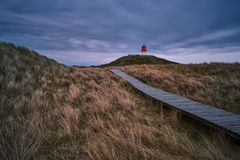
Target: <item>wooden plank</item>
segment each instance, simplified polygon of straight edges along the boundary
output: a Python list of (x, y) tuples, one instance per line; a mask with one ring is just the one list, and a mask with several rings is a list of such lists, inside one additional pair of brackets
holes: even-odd
[(205, 111), (194, 111), (194, 115), (195, 114), (202, 117), (222, 117), (231, 116), (233, 115), (227, 114), (223, 113), (225, 112), (213, 111), (209, 112), (208, 110), (203, 110)]
[(240, 121), (240, 120), (239, 116), (235, 115), (225, 115), (227, 116), (224, 116), (220, 117), (222, 116), (218, 117), (214, 116), (210, 117), (212, 116), (206, 116), (202, 118), (205, 118), (213, 121), (217, 121), (215, 122), (220, 121), (232, 121), (236, 120)]
[(192, 101), (187, 101), (184, 99), (178, 99), (174, 100), (167, 100), (165, 101), (171, 105), (176, 106), (178, 106), (182, 108), (195, 108), (196, 107), (196, 103)]
[(158, 100), (163, 101), (165, 101), (167, 103), (171, 101), (174, 102), (174, 99), (176, 101), (180, 101), (181, 98), (177, 96), (168, 95), (164, 94), (160, 94), (156, 96), (155, 96)]
[(163, 95), (164, 95), (164, 93), (160, 91), (150, 89), (150, 91), (148, 93), (151, 95), (160, 95), (158, 94)]
[(179, 96), (169, 93), (159, 90), (155, 90), (151, 89), (151, 92), (150, 90), (149, 94), (154, 95), (160, 95), (166, 97), (179, 97)]
[[(195, 109), (189, 108), (188, 109), (187, 103), (186, 107), (182, 107), (185, 108), (191, 113), (198, 114), (196, 115), (201, 115), (201, 113), (207, 113), (205, 112), (210, 113), (219, 113), (222, 112), (212, 107), (210, 107), (199, 105), (193, 105), (195, 104), (192, 105), (194, 108)], [(191, 107), (191, 104), (189, 104), (190, 105)]]
[(211, 107), (204, 105), (201, 104), (197, 102), (196, 103), (188, 104), (185, 105), (190, 105), (194, 106), (194, 107), (199, 109), (198, 112), (202, 112), (204, 110), (209, 110), (209, 112), (214, 111), (215, 112), (219, 111), (217, 108)]
[(178, 104), (180, 105), (175, 105), (176, 107), (184, 111), (186, 111), (190, 113), (190, 114), (194, 114), (195, 111), (198, 111), (202, 109), (203, 108), (199, 108), (193, 105), (189, 105), (185, 104), (186, 105), (182, 105)]
[(194, 102), (185, 98), (176, 96), (169, 96), (169, 99), (167, 99), (167, 102), (172, 103), (179, 104), (181, 104), (186, 103), (184, 104), (194, 103)]
[(210, 108), (202, 106), (190, 104), (186, 104), (183, 106), (179, 105), (175, 105), (182, 109), (192, 114), (197, 115), (198, 115), (199, 111), (203, 111), (202, 112), (204, 111), (213, 112), (217, 111), (212, 108)]
[(221, 110), (211, 110), (213, 111), (206, 110), (202, 110), (204, 111), (201, 110), (199, 111), (194, 111), (194, 113), (200, 116), (210, 116), (219, 117), (234, 116), (234, 114), (227, 112), (225, 112)]
[(191, 109), (187, 109), (185, 110), (192, 114), (199, 117), (205, 118), (210, 117), (214, 117), (212, 116), (217, 117), (215, 116), (219, 117), (217, 116), (222, 114), (221, 113), (214, 110), (204, 109), (200, 110), (197, 108), (193, 109), (189, 110)]
[(180, 103), (184, 103), (189, 104), (189, 103), (194, 104), (199, 104), (195, 101), (193, 101), (184, 97), (178, 96), (174, 96), (176, 99), (175, 100), (169, 99), (169, 102), (178, 104), (180, 101)]
[(158, 95), (156, 96), (152, 96), (155, 97), (157, 100), (162, 101), (169, 104), (170, 106), (170, 101), (172, 100), (173, 101), (179, 99), (177, 97), (167, 96), (162, 95)]

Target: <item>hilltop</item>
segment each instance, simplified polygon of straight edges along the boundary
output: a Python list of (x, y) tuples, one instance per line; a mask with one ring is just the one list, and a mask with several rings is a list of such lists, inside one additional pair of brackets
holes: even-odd
[[(239, 147), (231, 143), (229, 139), (222, 134), (212, 131), (208, 131), (188, 121), (179, 118), (176, 112), (162, 109), (159, 104), (144, 96), (137, 92), (127, 83), (111, 72), (106, 68), (87, 67), (89, 68), (68, 67), (24, 47), (20, 47), (12, 44), (0, 43), (0, 150), (0, 159), (6, 160), (15, 159), (22, 159), (26, 160), (39, 159), (87, 159), (134, 159), (177, 159), (181, 160), (190, 159), (237, 159), (240, 151)], [(168, 74), (168, 68), (165, 70), (159, 69), (157, 73), (159, 77)], [(142, 79), (155, 82), (156, 77), (144, 76)], [(171, 67), (172, 65), (152, 65), (154, 67)], [(156, 73), (151, 71), (151, 67), (147, 73), (153, 75)], [(126, 71), (136, 73), (130, 69), (126, 68)], [(207, 76), (206, 80), (211, 84)], [(169, 77), (169, 81), (173, 80)], [(164, 84), (168, 85), (168, 81)], [(146, 65), (139, 65), (147, 67)]]
[(100, 65), (102, 66), (100, 67), (104, 67), (119, 66), (124, 66), (140, 64), (178, 64), (175, 62), (171, 61), (151, 55), (127, 55), (129, 56), (124, 56), (107, 64)]

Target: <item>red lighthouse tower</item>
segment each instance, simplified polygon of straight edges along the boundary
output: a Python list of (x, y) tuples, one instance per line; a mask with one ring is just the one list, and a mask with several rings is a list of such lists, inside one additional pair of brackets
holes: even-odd
[(147, 52), (147, 47), (144, 43), (141, 48), (141, 52), (142, 54), (146, 54)]

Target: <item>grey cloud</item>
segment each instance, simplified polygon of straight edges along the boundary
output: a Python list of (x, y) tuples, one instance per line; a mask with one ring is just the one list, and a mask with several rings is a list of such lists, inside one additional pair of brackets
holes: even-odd
[[(106, 60), (109, 57), (116, 57), (124, 54), (138, 52), (139, 46), (144, 42), (148, 44), (150, 52), (158, 53), (163, 52), (173, 55), (178, 54), (173, 50), (178, 50), (192, 55), (194, 49), (197, 53), (201, 47), (201, 52), (207, 51), (211, 54), (218, 54), (213, 49), (225, 51), (226, 55), (230, 52), (226, 48), (238, 48), (240, 41), (240, 2), (237, 0), (205, 0), (199, 1), (185, 0), (181, 1), (177, 0), (151, 0), (147, 1), (143, 0), (91, 0), (93, 1), (85, 0), (46, 0), (36, 1), (28, 0), (24, 1), (18, 0), (0, 1), (0, 40), (14, 42), (18, 44), (25, 45), (38, 50), (44, 51), (45, 54), (50, 56), (61, 57), (70, 52), (74, 57), (76, 54), (83, 58), (77, 62), (70, 56), (66, 62), (61, 60), (61, 62), (69, 64), (82, 63), (82, 64), (102, 62), (101, 57)], [(92, 55), (98, 55), (95, 61), (91, 61)], [(55, 56), (59, 50), (59, 56)]]

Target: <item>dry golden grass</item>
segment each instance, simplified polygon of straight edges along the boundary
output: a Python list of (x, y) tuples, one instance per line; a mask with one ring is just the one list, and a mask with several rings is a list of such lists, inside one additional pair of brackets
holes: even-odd
[(123, 67), (123, 70), (136, 77), (140, 79), (146, 83), (164, 90), (195, 100), (218, 107), (236, 113), (240, 113), (240, 74), (240, 64), (233, 64), (215, 63), (210, 64), (201, 64), (183, 65), (179, 64), (167, 65), (138, 65)]
[(164, 113), (159, 105), (137, 93), (124, 81), (106, 69), (86, 68), (81, 69), (77, 68), (63, 66), (25, 50), (20, 50), (13, 46), (0, 44), (0, 85), (1, 90), (0, 95), (0, 159), (5, 160), (17, 160), (48, 159), (52, 160), (71, 159), (75, 160), (80, 159), (175, 159), (238, 159), (239, 147), (232, 144), (222, 134), (214, 132), (208, 134), (202, 129), (193, 125), (178, 120), (174, 113)]

